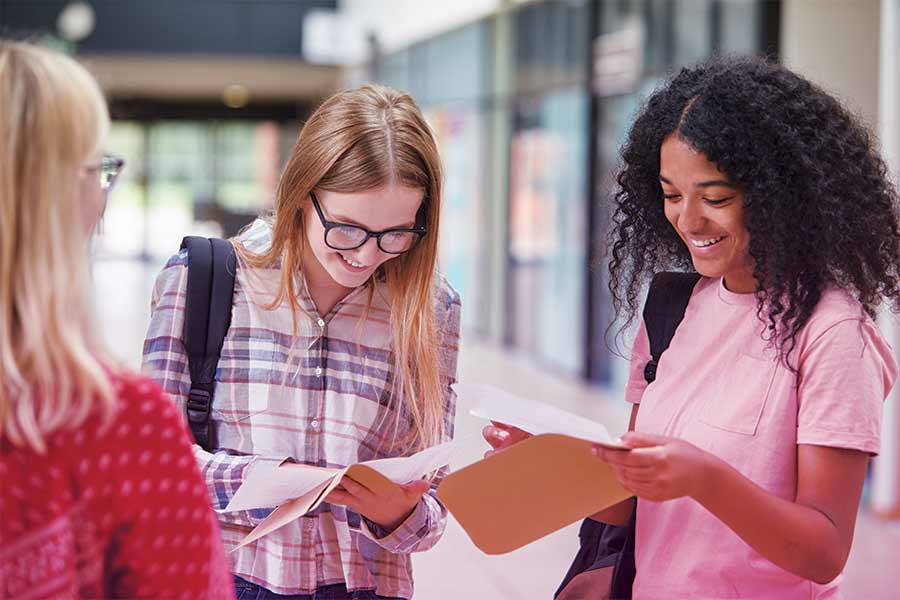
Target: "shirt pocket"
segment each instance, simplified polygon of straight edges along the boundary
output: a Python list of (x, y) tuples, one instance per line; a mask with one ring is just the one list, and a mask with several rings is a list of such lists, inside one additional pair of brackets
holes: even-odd
[(240, 328), (229, 332), (225, 340), (217, 369), (215, 394), (211, 411), (217, 420), (227, 423), (240, 423), (270, 409), (272, 393), (281, 393), (288, 348), (282, 347), (276, 334), (267, 330)]
[(701, 412), (700, 421), (705, 424), (726, 431), (755, 437), (776, 373), (777, 363), (771, 359), (760, 358), (740, 353), (732, 365), (722, 371), (712, 392), (704, 404)]

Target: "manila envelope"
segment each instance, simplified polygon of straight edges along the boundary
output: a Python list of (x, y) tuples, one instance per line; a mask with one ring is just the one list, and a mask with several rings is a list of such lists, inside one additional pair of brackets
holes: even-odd
[(386, 493), (393, 488), (398, 488), (399, 484), (395, 483), (379, 472), (362, 464), (355, 464), (338, 471), (334, 476), (302, 496), (279, 506), (252, 530), (231, 552), (245, 546), (278, 529), (318, 507), (329, 493), (339, 485), (344, 475), (376, 492)]
[(477, 547), (487, 554), (502, 554), (515, 550), (540, 538), (632, 496), (616, 480), (610, 466), (591, 454), (592, 442), (559, 434), (542, 434), (524, 440), (505, 450), (447, 475), (437, 490), (439, 498), (462, 526)]

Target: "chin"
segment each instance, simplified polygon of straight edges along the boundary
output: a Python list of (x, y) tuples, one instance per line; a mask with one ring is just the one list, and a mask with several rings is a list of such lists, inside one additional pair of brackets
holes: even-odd
[[(370, 271), (359, 273), (352, 273), (343, 268), (342, 264), (335, 262), (328, 268), (328, 273), (335, 282), (344, 287), (351, 288), (356, 288), (363, 284), (372, 276)], [(337, 257), (337, 261), (341, 261), (341, 257)]]
[(716, 265), (705, 264), (701, 261), (692, 260), (692, 264), (695, 271), (703, 277), (712, 278), (716, 278), (723, 277), (726, 271), (722, 268)]

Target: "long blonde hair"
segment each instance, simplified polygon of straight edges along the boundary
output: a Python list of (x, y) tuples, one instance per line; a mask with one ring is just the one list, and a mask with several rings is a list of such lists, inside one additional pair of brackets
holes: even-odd
[(45, 453), (47, 436), (60, 428), (78, 426), (97, 409), (102, 419), (112, 414), (115, 398), (94, 332), (89, 289), (88, 247), (78, 192), (79, 171), (104, 138), (110, 125), (106, 105), (96, 82), (83, 67), (64, 55), (29, 44), (0, 40), (0, 380), (0, 437)]
[(416, 104), (408, 94), (377, 85), (367, 85), (338, 93), (326, 100), (311, 116), (302, 129), (278, 186), (276, 196), (271, 249), (256, 256), (238, 243), (234, 244), (242, 262), (255, 267), (264, 267), (280, 260), (282, 267), (278, 292), (269, 307), (275, 307), (287, 299), (292, 309), (296, 338), (299, 306), (294, 276), (299, 272), (305, 244), (305, 217), (311, 210), (310, 192), (316, 189), (345, 193), (365, 191), (392, 182), (424, 190), (426, 236), (410, 251), (385, 263), (381, 268), (390, 298), (390, 318), (394, 359), (394, 399), (406, 398), (404, 405), (393, 405), (395, 432), (400, 430), (402, 419), (413, 425), (395, 441), (405, 448), (427, 447), (443, 439), (446, 431), (443, 391), (446, 385), (440, 369), (433, 294), (442, 190), (442, 172), (435, 138)]

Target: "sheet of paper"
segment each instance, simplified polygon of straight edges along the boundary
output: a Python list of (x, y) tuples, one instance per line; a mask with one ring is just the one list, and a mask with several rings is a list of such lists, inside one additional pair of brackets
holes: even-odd
[(460, 441), (456, 440), (434, 446), (407, 457), (399, 457), (373, 460), (359, 463), (375, 470), (396, 483), (403, 484), (420, 479), (429, 473), (449, 464), (454, 453), (460, 446)]
[(291, 500), (281, 505), (257, 526), (235, 547), (230, 551), (232, 552), (280, 528), (317, 507), (323, 501), (325, 496), (339, 484), (340, 479), (347, 469), (341, 469), (332, 478), (316, 486), (301, 497)]
[(225, 508), (220, 512), (228, 512), (260, 508), (269, 508), (278, 506), (289, 500), (301, 497), (335, 476), (339, 469), (330, 469), (287, 463), (275, 468), (252, 470)]
[(604, 425), (545, 403), (530, 399), (518, 397), (499, 388), (485, 384), (457, 384), (452, 386), (460, 398), (473, 406), (469, 413), (474, 416), (515, 426), (532, 434), (553, 433), (561, 434), (616, 448), (626, 448), (611, 436)]
[[(276, 468), (256, 471), (252, 471), (225, 508), (221, 512), (228, 512), (258, 508), (271, 508), (300, 497), (332, 478), (342, 470), (336, 469), (328, 469), (303, 465), (286, 463)], [(458, 442), (448, 442), (424, 450), (408, 457), (400, 457), (374, 460), (359, 463), (375, 470), (394, 482), (403, 484), (419, 479), (449, 463), (452, 455), (458, 447)]]
[[(408, 457), (388, 458), (362, 462), (343, 469), (320, 469), (298, 465), (293, 470), (286, 464), (276, 470), (280, 472), (277, 476), (256, 478), (252, 472), (233, 498), (229, 508), (239, 493), (249, 485), (270, 485), (266, 491), (246, 491), (246, 498), (266, 497), (271, 499), (291, 488), (285, 481), (290, 477), (302, 477), (304, 487), (318, 478), (318, 483), (309, 488), (301, 495), (283, 499), (278, 507), (235, 547), (232, 552), (278, 529), (314, 509), (324, 501), (324, 497), (340, 484), (341, 479), (348, 471), (361, 465), (370, 468), (396, 483), (401, 484), (420, 479), (429, 473), (447, 465), (460, 444), (458, 440), (434, 446)], [(314, 476), (309, 472), (314, 470), (319, 472)]]

